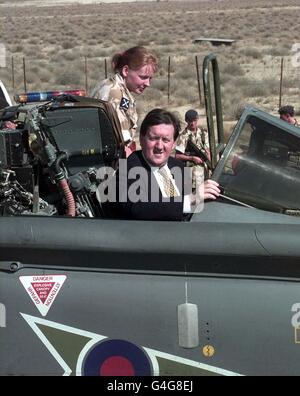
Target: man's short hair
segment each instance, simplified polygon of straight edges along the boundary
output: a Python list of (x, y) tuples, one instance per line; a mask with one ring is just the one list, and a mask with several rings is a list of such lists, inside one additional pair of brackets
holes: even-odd
[(147, 132), (150, 127), (162, 124), (173, 125), (174, 129), (174, 141), (178, 138), (181, 127), (180, 122), (177, 116), (173, 113), (164, 109), (156, 108), (152, 110), (145, 116), (145, 117), (141, 125), (140, 130), (140, 134), (141, 136), (145, 136)]
[(185, 120), (186, 122), (190, 122), (194, 120), (199, 118), (199, 115), (197, 111), (193, 109), (188, 110), (185, 114)]
[(283, 106), (279, 108), (278, 113), (281, 115), (289, 115), (293, 117), (295, 112), (294, 109), (294, 107), (290, 105), (285, 105), (287, 106)]

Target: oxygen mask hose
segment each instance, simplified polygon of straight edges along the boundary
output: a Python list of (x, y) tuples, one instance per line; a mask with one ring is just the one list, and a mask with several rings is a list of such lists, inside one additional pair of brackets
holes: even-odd
[(58, 181), (59, 185), (63, 192), (66, 200), (68, 209), (67, 211), (67, 215), (73, 217), (75, 217), (76, 213), (76, 206), (74, 198), (72, 193), (70, 189), (66, 179), (65, 178)]
[(55, 171), (55, 178), (56, 182), (59, 186), (63, 192), (66, 200), (68, 209), (66, 214), (69, 216), (74, 217), (76, 216), (76, 205), (73, 194), (72, 193), (69, 187), (67, 180), (64, 175), (60, 166), (61, 161), (68, 158), (66, 153), (61, 153), (53, 164), (53, 168)]

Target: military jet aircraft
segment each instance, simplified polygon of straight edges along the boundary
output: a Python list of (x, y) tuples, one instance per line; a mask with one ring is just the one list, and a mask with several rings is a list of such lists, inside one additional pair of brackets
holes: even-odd
[[(256, 108), (246, 108), (226, 144), (223, 139), (217, 61), (212, 54), (204, 62), (204, 81), (211, 149), (212, 178), (218, 181), (222, 188), (222, 196), (215, 202), (205, 202), (203, 210), (180, 222), (134, 221), (105, 218), (100, 207), (96, 207), (94, 197), (96, 181), (92, 167), (116, 163), (123, 154), (122, 141), (105, 108), (101, 108), (88, 98), (84, 104), (69, 97), (34, 108), (23, 105), (17, 108), (19, 127), (15, 136), (12, 131), (1, 131), (0, 242), (0, 375), (97, 375), (154, 376), (177, 375), (199, 376), (210, 375), (299, 375), (300, 343), (300, 246), (297, 235), (300, 230), (300, 130)], [(218, 131), (214, 131), (209, 80), (213, 70)], [(66, 168), (75, 203), (75, 215), (72, 201), (68, 206), (68, 194), (59, 183)], [(28, 148), (28, 139), (37, 143)], [(69, 150), (69, 157), (60, 154)], [(42, 185), (41, 176), (48, 181)]]

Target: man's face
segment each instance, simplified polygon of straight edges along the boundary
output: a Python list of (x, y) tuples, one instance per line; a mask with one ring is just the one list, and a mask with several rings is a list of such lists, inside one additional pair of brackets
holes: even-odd
[(197, 130), (198, 124), (198, 118), (196, 118), (187, 122), (188, 129), (194, 132), (198, 131)]
[(282, 114), (280, 118), (285, 121), (289, 123), (290, 124), (294, 125), (295, 124), (295, 120), (294, 116), (293, 116), (289, 114)]
[(122, 72), (126, 86), (130, 92), (137, 94), (142, 94), (145, 89), (150, 86), (151, 80), (154, 74), (154, 72), (153, 65), (149, 64), (150, 65), (146, 65), (141, 68), (137, 70), (133, 70), (128, 67), (129, 66), (124, 66)]
[(167, 124), (160, 124), (149, 128), (145, 136), (140, 137), (141, 148), (146, 159), (150, 164), (151, 166), (160, 167), (164, 166), (167, 162), (170, 155), (175, 146), (174, 135), (174, 126)]

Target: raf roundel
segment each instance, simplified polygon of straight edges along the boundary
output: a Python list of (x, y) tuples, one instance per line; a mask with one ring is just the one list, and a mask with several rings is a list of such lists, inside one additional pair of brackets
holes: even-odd
[(153, 375), (153, 368), (150, 359), (143, 349), (130, 342), (123, 340), (117, 340), (111, 339), (102, 341), (94, 345), (87, 353), (82, 366), (82, 375), (89, 376), (149, 376)]

